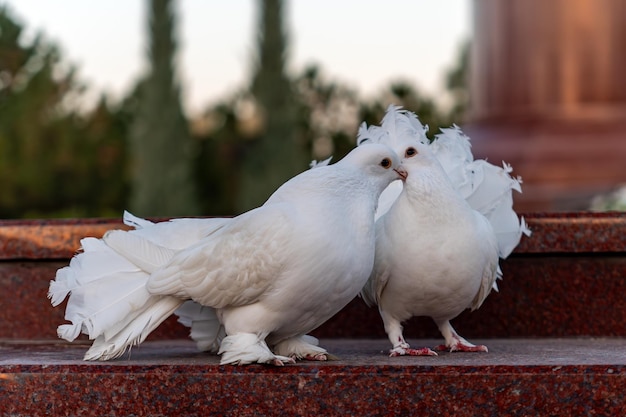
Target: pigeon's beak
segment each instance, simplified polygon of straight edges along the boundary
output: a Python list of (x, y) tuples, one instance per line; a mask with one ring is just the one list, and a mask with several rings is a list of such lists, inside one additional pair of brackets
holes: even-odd
[(400, 179), (404, 182), (406, 179), (408, 175), (407, 171), (406, 170), (403, 166), (399, 166), (396, 170), (395, 168), (394, 170), (398, 175)]

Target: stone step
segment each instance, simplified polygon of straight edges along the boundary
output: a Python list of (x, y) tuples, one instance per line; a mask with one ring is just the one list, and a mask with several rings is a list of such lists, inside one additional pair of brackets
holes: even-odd
[[(239, 367), (218, 365), (218, 357), (197, 352), (193, 343), (187, 340), (167, 340), (146, 342), (118, 360), (107, 362), (85, 362), (81, 360), (87, 345), (33, 340), (5, 340), (0, 343), (0, 415), (235, 415), (239, 416), (300, 415), (357, 415), (361, 416), (404, 415), (511, 416), (546, 415), (625, 415), (626, 357), (626, 338), (552, 338), (548, 339), (495, 339), (475, 340), (489, 345), (490, 353), (443, 353), (435, 357), (387, 357), (388, 341), (380, 339), (343, 339), (321, 340), (321, 345), (340, 358), (335, 362), (300, 362), (280, 368), (261, 365)], [(410, 340), (413, 346), (434, 346), (438, 340)]]
[[(526, 219), (533, 232), (532, 237), (523, 239), (519, 247), (502, 265), (504, 280), (499, 282), (500, 292), (491, 294), (479, 310), (462, 314), (453, 323), (460, 334), (471, 340), (477, 338), (604, 336), (626, 337), (626, 246), (626, 213), (590, 213), (575, 213), (527, 214)], [(48, 284), (57, 269), (65, 265), (79, 247), (79, 239), (85, 236), (100, 236), (107, 230), (123, 227), (118, 220), (88, 219), (84, 220), (0, 221), (0, 334), (0, 339), (56, 339), (56, 327), (63, 322), (64, 305), (52, 309), (46, 297)], [(315, 336), (327, 338), (384, 338), (385, 334), (376, 309), (366, 307), (358, 297), (337, 315), (314, 332)], [(407, 337), (439, 337), (437, 330), (430, 320), (423, 318), (409, 320), (405, 327)], [(185, 338), (188, 331), (171, 318), (151, 335), (151, 340)]]

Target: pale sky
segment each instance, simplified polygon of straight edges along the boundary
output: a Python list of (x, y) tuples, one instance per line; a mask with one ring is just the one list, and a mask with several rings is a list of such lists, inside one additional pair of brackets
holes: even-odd
[[(311, 62), (319, 64), (327, 78), (349, 84), (365, 96), (376, 94), (393, 80), (402, 79), (410, 82), (426, 93), (437, 94), (443, 90), (445, 71), (454, 64), (461, 44), (471, 35), (471, 0), (287, 0), (287, 28), (290, 39), (289, 61), (291, 70), (299, 71)], [(126, 93), (140, 74), (145, 62), (146, 25), (144, 0), (0, 0), (0, 5), (9, 5), (13, 15), (26, 25), (30, 35), (41, 29), (49, 39), (60, 45), (64, 58), (77, 66), (79, 78), (87, 82), (93, 97), (105, 90), (117, 97)], [(179, 75), (183, 83), (184, 103), (191, 113), (200, 111), (215, 101), (242, 86), (249, 76), (255, 43), (256, 0), (178, 0)]]

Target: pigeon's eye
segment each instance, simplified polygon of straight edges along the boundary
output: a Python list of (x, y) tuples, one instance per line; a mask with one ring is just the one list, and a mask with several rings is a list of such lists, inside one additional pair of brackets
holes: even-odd
[(415, 148), (411, 147), (410, 147), (406, 149), (405, 153), (405, 157), (412, 157), (418, 154), (418, 152)]
[(380, 163), (381, 166), (386, 169), (390, 168), (392, 164), (391, 160), (388, 158), (384, 158)]

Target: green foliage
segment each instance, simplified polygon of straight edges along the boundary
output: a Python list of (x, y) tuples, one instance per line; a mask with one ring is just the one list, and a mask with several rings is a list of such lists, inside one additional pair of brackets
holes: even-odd
[(176, 47), (174, 36), (174, 15), (171, 0), (150, 0), (150, 45), (149, 50), (150, 70), (144, 81), (140, 84), (138, 92), (138, 105), (131, 132), (132, 178), (131, 209), (137, 214), (143, 216), (175, 216), (200, 214), (192, 180), (192, 144), (186, 119), (181, 108), (179, 88), (175, 80), (174, 60)]
[(453, 97), (453, 102), (450, 116), (455, 122), (460, 124), (469, 108), (469, 77), (470, 55), (471, 41), (466, 41), (460, 48), (455, 66), (449, 70), (446, 76), (446, 87)]
[(626, 185), (623, 185), (618, 188), (608, 193), (598, 195), (591, 199), (590, 210), (595, 211), (626, 211)]
[(327, 80), (319, 67), (315, 65), (310, 65), (294, 78), (296, 99), (299, 105), (298, 123), (305, 135), (305, 141), (312, 149), (312, 157), (319, 160), (332, 156), (335, 161), (339, 160), (355, 146), (355, 139), (359, 121), (358, 115), (360, 104), (357, 92), (335, 82)]
[[(124, 134), (124, 122), (118, 119), (102, 101), (93, 113), (82, 116), (68, 109), (71, 101), (79, 96), (82, 89), (75, 79), (74, 71), (70, 68), (64, 70), (58, 49), (40, 36), (28, 43), (23, 42), (23, 27), (14, 20), (6, 8), (0, 9), (0, 218), (67, 216), (89, 216), (100, 215), (114, 209), (118, 212), (123, 207), (124, 187), (123, 171), (119, 169), (124, 160), (120, 139)], [(108, 191), (101, 195), (99, 188), (104, 186)], [(103, 128), (109, 132), (105, 135), (100, 132)]]
[(242, 212), (261, 205), (279, 186), (291, 177), (306, 169), (311, 153), (306, 149), (297, 125), (297, 111), (292, 88), (292, 84), (285, 71), (285, 60), (287, 37), (283, 32), (282, 13), (282, 0), (261, 0), (259, 4), (260, 10), (258, 52), (258, 60), (250, 91), (254, 100), (254, 110), (262, 123), (257, 135), (244, 143), (243, 150), (237, 206), (237, 212)]
[(237, 95), (229, 101), (218, 104), (207, 112), (201, 121), (210, 124), (209, 128), (202, 126), (193, 134), (199, 149), (195, 165), (195, 178), (197, 183), (202, 185), (199, 189), (199, 197), (203, 214), (218, 216), (231, 215), (236, 212), (243, 150), (247, 136), (245, 132), (246, 117), (242, 117), (241, 111), (237, 111), (237, 103), (245, 99), (241, 95)]
[(448, 87), (455, 104), (448, 111), (406, 82), (397, 81), (372, 99), (364, 100), (354, 91), (326, 77), (321, 68), (311, 64), (295, 75), (286, 72), (288, 38), (283, 31), (283, 2), (279, 0), (260, 0), (258, 53), (250, 84), (208, 108), (203, 116), (188, 122), (182, 109), (174, 62), (176, 47), (174, 32), (175, 18), (170, 0), (147, 0), (150, 5), (149, 71), (125, 99), (115, 104), (103, 96), (92, 110), (77, 112), (75, 104), (84, 90), (73, 69), (64, 62), (57, 48), (40, 36), (29, 42), (22, 40), (22, 26), (12, 18), (5, 8), (0, 7), (0, 218), (31, 217), (74, 217), (117, 216), (128, 206), (139, 216), (232, 215), (263, 203), (276, 188), (289, 178), (306, 169), (311, 159), (341, 158), (355, 146), (356, 133), (360, 123), (379, 124), (389, 103), (397, 104), (417, 113), (432, 135), (441, 127), (460, 121), (467, 104), (466, 81), (468, 46), (461, 51), (458, 64), (448, 73)]
[(417, 114), (422, 124), (428, 125), (429, 129), (427, 135), (431, 140), (438, 132), (440, 127), (449, 127), (453, 122), (449, 114), (441, 110), (434, 100), (420, 93), (413, 87), (409, 84), (405, 82), (395, 82), (390, 85), (389, 90), (384, 92), (382, 96), (370, 102), (364, 102), (361, 107), (361, 115), (360, 119), (364, 121), (369, 125), (374, 124), (379, 124), (382, 119), (389, 104), (393, 104), (398, 105)]

